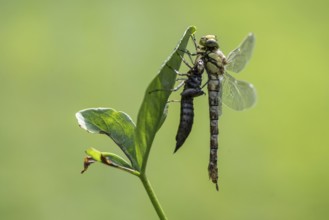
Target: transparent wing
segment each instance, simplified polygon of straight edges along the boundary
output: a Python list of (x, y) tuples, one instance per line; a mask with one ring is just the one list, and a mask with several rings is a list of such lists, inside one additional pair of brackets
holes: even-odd
[(251, 107), (256, 103), (256, 91), (253, 85), (247, 82), (238, 80), (233, 77), (226, 72), (225, 71), (224, 76), (222, 83), (223, 90), (222, 91), (222, 102), (227, 106), (232, 109), (237, 111), (241, 111)]
[(252, 32), (248, 34), (248, 35), (241, 44), (240, 46), (228, 54), (227, 59), (228, 63), (226, 66), (226, 70), (238, 73), (244, 68), (251, 58), (255, 43), (255, 37)]

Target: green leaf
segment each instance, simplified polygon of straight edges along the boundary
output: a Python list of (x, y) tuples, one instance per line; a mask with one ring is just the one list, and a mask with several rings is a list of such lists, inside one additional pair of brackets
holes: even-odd
[(109, 166), (117, 168), (128, 172), (138, 176), (139, 172), (138, 171), (133, 169), (129, 163), (119, 156), (112, 153), (105, 152), (101, 152), (93, 148), (90, 148), (86, 150), (86, 154), (90, 157), (86, 157), (84, 163), (84, 170), (81, 171), (81, 173), (84, 173), (91, 164), (97, 161)]
[(164, 122), (168, 114), (169, 105), (170, 104), (166, 103), (163, 113), (160, 120), (158, 130), (160, 129)]
[[(156, 133), (164, 121), (165, 117), (165, 107), (172, 89), (174, 88), (177, 74), (172, 69), (179, 70), (182, 61), (180, 56), (184, 55), (182, 51), (185, 51), (190, 36), (197, 30), (192, 26), (186, 30), (177, 46), (169, 57), (162, 66), (159, 72), (149, 85), (145, 93), (143, 101), (139, 111), (135, 133), (137, 156), (138, 164), (142, 166), (142, 171), (145, 169), (150, 149)], [(156, 90), (162, 90), (160, 91), (153, 92)]]
[(111, 138), (118, 145), (128, 158), (131, 162), (132, 166), (137, 170), (140, 170), (140, 166), (138, 165), (137, 160), (135, 142), (134, 135), (135, 125), (130, 117), (126, 113), (117, 111), (113, 109), (109, 108), (92, 108), (79, 111), (76, 115), (80, 127), (92, 133), (105, 134)]

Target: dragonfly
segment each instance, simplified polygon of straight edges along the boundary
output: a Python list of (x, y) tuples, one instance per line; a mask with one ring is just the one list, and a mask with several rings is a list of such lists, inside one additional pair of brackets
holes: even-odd
[(207, 86), (208, 90), (209, 113), (210, 119), (210, 155), (208, 169), (209, 177), (216, 186), (218, 192), (218, 171), (217, 162), (218, 140), (219, 129), (218, 126), (218, 120), (222, 113), (222, 103), (234, 110), (241, 111), (252, 107), (256, 101), (256, 92), (254, 86), (246, 81), (238, 80), (228, 73), (228, 72), (240, 73), (249, 61), (252, 55), (255, 43), (255, 38), (251, 32), (236, 49), (229, 53), (227, 57), (224, 54), (220, 49), (216, 35), (207, 35), (200, 38), (199, 45), (197, 45), (194, 35), (191, 35), (197, 51), (197, 60), (202, 60), (208, 76)]
[(194, 98), (205, 94), (201, 87), (202, 79), (202, 75), (204, 71), (204, 61), (201, 59), (196, 60), (193, 67), (188, 64), (182, 56), (183, 62), (191, 69), (185, 74), (181, 74), (176, 71), (177, 74), (186, 76), (187, 78), (173, 90), (176, 91), (184, 84), (184, 88), (181, 94), (181, 101), (180, 121), (178, 129), (176, 136), (176, 145), (174, 153), (182, 146), (189, 135), (191, 131), (194, 119), (194, 113), (193, 100)]
[[(177, 70), (168, 65), (167, 66), (179, 76), (184, 76), (187, 78), (178, 78), (177, 81), (183, 81), (174, 88), (169, 91), (174, 92), (179, 90), (183, 86), (184, 86), (183, 90), (180, 95), (181, 95), (181, 99), (179, 102), (181, 103), (180, 110), (180, 121), (176, 135), (176, 145), (174, 153), (182, 146), (191, 132), (194, 120), (194, 98), (205, 94), (201, 87), (202, 79), (202, 75), (205, 69), (204, 64), (204, 60), (200, 59), (193, 61), (190, 55), (191, 62), (195, 64), (192, 66), (186, 61), (184, 57), (178, 54), (182, 60), (189, 69), (189, 71), (185, 73), (181, 73)], [(169, 90), (158, 89), (148, 92), (150, 93), (162, 91), (167, 91)], [(168, 101), (168, 103), (173, 102), (177, 102), (175, 101)]]
[[(191, 55), (190, 57), (191, 61), (195, 64), (192, 66), (186, 61), (184, 57), (178, 54), (182, 60), (189, 69), (189, 71), (185, 73), (181, 73), (177, 70), (168, 65), (167, 66), (179, 76), (184, 76), (187, 78), (177, 78), (176, 81), (183, 81), (178, 84), (175, 88), (171, 89), (169, 91), (174, 92), (178, 91), (182, 86), (184, 86), (183, 90), (180, 95), (181, 95), (181, 99), (179, 102), (181, 103), (180, 110), (180, 119), (178, 129), (176, 135), (176, 145), (174, 153), (182, 146), (187, 138), (191, 132), (194, 119), (194, 106), (193, 102), (194, 98), (205, 94), (201, 87), (202, 79), (202, 75), (205, 69), (203, 59), (197, 59), (193, 62)], [(159, 89), (154, 90), (149, 92), (149, 94), (155, 92), (164, 91), (168, 91), (168, 90)], [(175, 100), (171, 101), (168, 101), (168, 103), (173, 102), (178, 102)]]

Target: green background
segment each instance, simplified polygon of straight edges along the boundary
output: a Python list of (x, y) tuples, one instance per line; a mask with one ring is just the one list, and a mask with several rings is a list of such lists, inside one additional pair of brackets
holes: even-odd
[[(1, 151), (0, 172), (0, 219), (6, 220), (23, 219), (34, 220), (81, 219), (158, 219), (156, 214), (138, 178), (100, 164), (93, 165), (84, 175), (80, 175), (85, 149), (92, 147), (122, 155), (118, 147), (106, 136), (89, 134), (78, 127), (74, 114), (81, 109), (92, 107), (111, 107), (126, 112), (136, 121), (137, 113), (147, 86), (176, 45), (188, 25), (197, 25), (197, 37), (207, 34), (217, 34), (220, 40), (221, 47), (225, 54), (236, 47), (251, 30), (257, 37), (255, 52), (250, 63), (237, 78), (252, 82), (258, 90), (258, 102), (255, 108), (242, 112), (235, 112), (225, 107), (220, 123), (220, 150), (219, 155), (220, 191), (216, 192), (214, 185), (208, 180), (207, 167), (209, 152), (209, 126), (207, 97), (203, 96), (195, 100), (195, 123), (191, 135), (183, 147), (174, 156), (175, 135), (179, 119), (179, 104), (170, 104), (168, 118), (156, 137), (150, 156), (147, 172), (151, 182), (169, 219), (278, 220), (324, 220), (329, 218), (329, 190), (328, 159), (329, 104), (328, 25), (329, 17), (327, 1), (288, 1), (284, 0), (268, 1), (255, 0), (247, 1), (126, 1), (122, 0), (100, 1), (10, 1), (0, 0), (0, 81), (1, 119), (0, 146)], [(171, 99), (179, 99), (178, 91)]]

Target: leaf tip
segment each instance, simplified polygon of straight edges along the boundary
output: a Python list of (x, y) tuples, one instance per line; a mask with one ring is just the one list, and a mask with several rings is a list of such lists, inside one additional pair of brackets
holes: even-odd
[(78, 122), (80, 128), (85, 129), (83, 130), (87, 130), (87, 126), (85, 122), (84, 118), (81, 113), (81, 111), (80, 111), (76, 113), (75, 116)]
[(189, 30), (191, 34), (194, 34), (195, 33), (197, 29), (196, 26), (191, 25), (191, 26), (188, 27)]
[(94, 148), (91, 147), (86, 150), (85, 151), (86, 154), (93, 157), (94, 156), (99, 155), (102, 153)]

